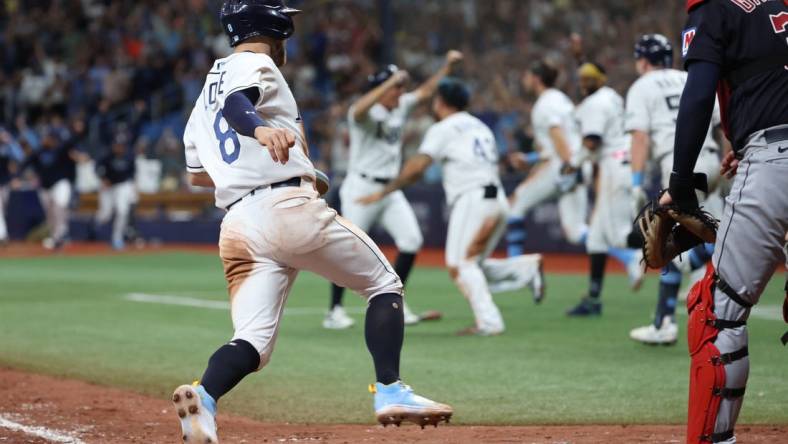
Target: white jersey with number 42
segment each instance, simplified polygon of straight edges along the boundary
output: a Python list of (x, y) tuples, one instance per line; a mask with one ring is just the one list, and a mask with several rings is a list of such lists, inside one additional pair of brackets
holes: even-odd
[[(659, 69), (644, 74), (631, 86), (627, 94), (626, 105), (626, 120), (625, 127), (627, 131), (639, 130), (649, 134), (652, 142), (652, 158), (657, 159), (673, 153), (675, 133), (680, 101), (687, 78), (687, 72), (672, 69)], [(712, 134), (712, 128), (720, 124), (719, 108), (716, 104), (712, 119), (712, 123), (703, 146), (709, 148), (717, 148), (717, 144), (714, 140)]]
[(482, 121), (466, 112), (458, 112), (431, 126), (425, 136), (419, 151), (429, 156), (441, 164), (443, 173), (443, 183), (447, 201), (451, 204), (464, 192), (490, 185), (500, 185), (498, 169), (498, 153), (493, 133)]
[[(258, 53), (242, 52), (215, 61), (186, 126), (184, 137), (187, 171), (193, 173), (208, 172), (216, 187), (216, 207), (225, 208), (248, 194), (254, 189), (296, 177), (314, 176), (314, 167), (304, 151), (306, 146), (297, 105), (288, 85), (275, 63), (268, 55)], [(288, 162), (283, 165), (273, 161), (267, 149), (254, 138), (242, 136), (231, 129), (222, 114), (225, 100), (232, 93), (251, 88), (257, 89), (260, 97), (255, 105), (258, 114), (268, 127), (289, 129), (295, 136), (296, 142), (294, 147), (290, 149)]]

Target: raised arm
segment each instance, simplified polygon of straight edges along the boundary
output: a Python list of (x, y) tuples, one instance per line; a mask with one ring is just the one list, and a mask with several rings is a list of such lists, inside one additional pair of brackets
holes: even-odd
[(353, 113), (353, 119), (358, 122), (364, 120), (367, 116), (369, 111), (387, 91), (407, 81), (409, 77), (408, 72), (404, 70), (399, 70), (392, 75), (383, 83), (365, 94), (352, 105)]
[(414, 91), (419, 101), (425, 101), (433, 96), (441, 79), (450, 74), (455, 66), (463, 61), (463, 55), (460, 51), (454, 50), (450, 50), (446, 55), (445, 62), (443, 66), (418, 88)]

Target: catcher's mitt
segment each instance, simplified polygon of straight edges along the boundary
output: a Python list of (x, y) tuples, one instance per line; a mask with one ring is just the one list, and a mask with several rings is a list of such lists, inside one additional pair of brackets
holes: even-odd
[(644, 261), (647, 267), (658, 269), (663, 268), (675, 257), (699, 244), (706, 242), (711, 243), (715, 242), (718, 223), (710, 214), (697, 207), (693, 209), (683, 209), (675, 205), (659, 205), (655, 202), (649, 202), (635, 221), (644, 241), (642, 247)]

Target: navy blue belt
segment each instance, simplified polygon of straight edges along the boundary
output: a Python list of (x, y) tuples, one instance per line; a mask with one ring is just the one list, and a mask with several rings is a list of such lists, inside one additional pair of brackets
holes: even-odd
[(238, 199), (226, 207), (227, 212), (235, 205), (245, 198), (250, 196), (254, 196), (258, 191), (269, 189), (269, 188), (274, 189), (285, 187), (297, 187), (301, 185), (301, 177), (295, 177), (282, 181), (273, 183), (269, 185), (256, 188), (252, 190), (246, 195)]

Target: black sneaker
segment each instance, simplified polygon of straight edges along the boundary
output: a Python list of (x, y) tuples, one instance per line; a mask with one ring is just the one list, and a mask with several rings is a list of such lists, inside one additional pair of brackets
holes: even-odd
[(588, 297), (584, 297), (576, 306), (566, 311), (567, 316), (579, 317), (592, 316), (600, 316), (602, 311), (602, 305), (600, 301), (592, 299)]

